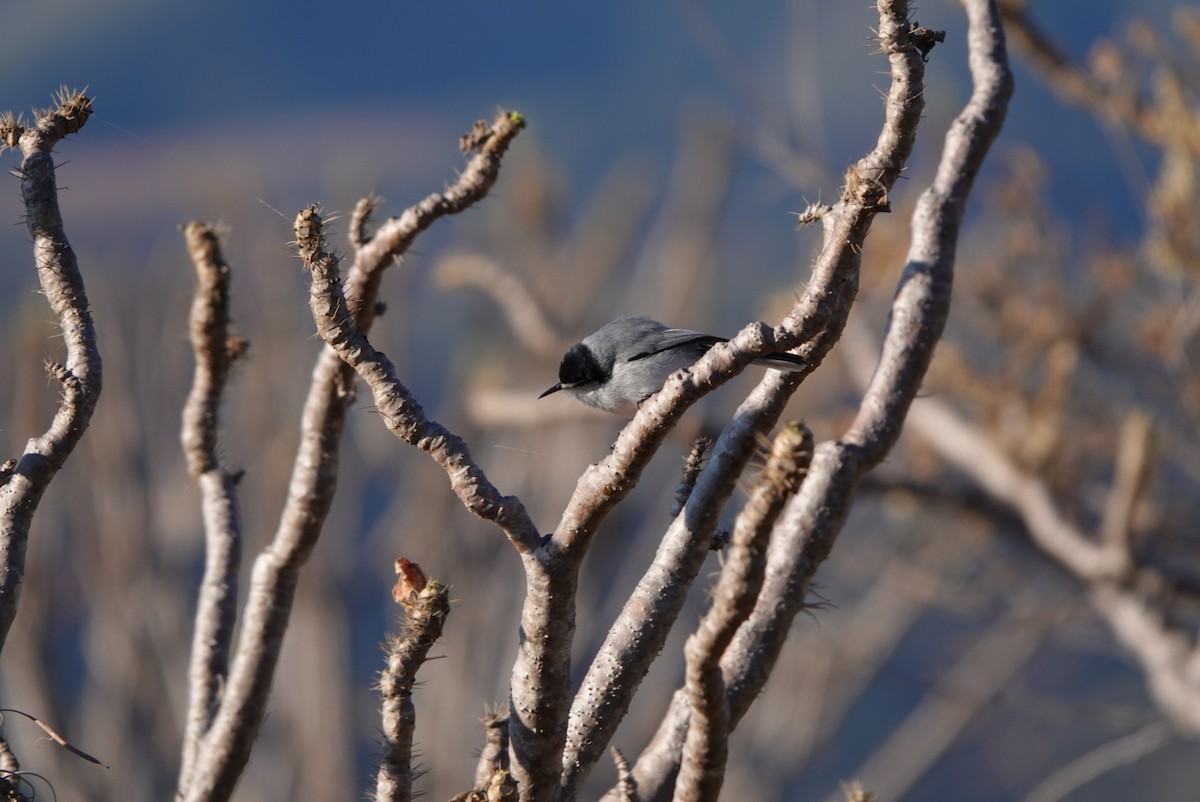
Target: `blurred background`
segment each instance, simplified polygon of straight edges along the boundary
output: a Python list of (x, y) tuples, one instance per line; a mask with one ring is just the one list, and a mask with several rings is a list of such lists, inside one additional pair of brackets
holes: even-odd
[[(371, 333), (429, 413), (463, 436), (500, 490), (520, 495), (544, 531), (552, 530), (582, 468), (603, 456), (624, 421), (537, 393), (553, 383), (563, 348), (617, 315), (643, 313), (676, 325), (730, 335), (751, 319), (777, 320), (803, 285), (820, 231), (796, 230), (790, 213), (838, 196), (841, 172), (875, 143), (888, 71), (870, 36), (878, 18), (866, 4), (794, 3), (431, 4), (349, 7), (300, 2), (165, 4), (134, 0), (11, 0), (0, 8), (0, 110), (48, 106), (58, 85), (89, 86), (97, 111), (83, 132), (58, 146), (60, 200), (100, 330), (106, 384), (91, 430), (47, 494), (35, 520), (21, 611), (0, 664), (2, 703), (33, 713), (112, 767), (104, 771), (69, 756), (17, 720), (4, 728), (24, 766), (50, 777), (59, 798), (160, 799), (172, 793), (182, 733), (190, 617), (202, 562), (199, 497), (178, 448), (179, 418), (193, 368), (185, 323), (194, 279), (178, 226), (193, 219), (222, 223), (234, 280), (235, 329), (252, 343), (224, 404), (224, 460), (248, 472), (241, 486), (246, 568), (274, 531), (296, 443), (299, 413), (319, 346), (307, 308), (307, 279), (288, 247), (294, 213), (311, 202), (347, 214), (364, 194), (382, 195), (387, 216), (445, 186), (462, 163), (456, 137), (503, 106), (528, 119), (487, 201), (429, 230), (383, 284), (388, 311)], [(724, 798), (797, 802), (838, 798), (841, 783), (859, 777), (883, 799), (1193, 800), (1200, 775), (1194, 743), (1174, 733), (1146, 693), (1143, 674), (1093, 613), (1084, 590), (1031, 545), (1018, 520), (944, 465), (918, 437), (907, 435), (864, 492), (818, 583), (820, 609), (799, 618), (770, 685), (735, 734)], [(1194, 564), (1198, 465), (1194, 203), (1196, 152), (1064, 101), (1014, 47), (1017, 94), (967, 210), (951, 324), (926, 388), (986, 432), (1086, 527), (1100, 515), (1121, 422), (1143, 409), (1161, 433), (1154, 471), (1133, 520), (1138, 542), (1181, 564)], [(518, 560), (501, 535), (460, 508), (438, 467), (388, 436), (364, 396), (347, 429), (337, 502), (303, 579), (267, 719), (236, 799), (348, 799), (372, 780), (382, 640), (401, 625), (390, 595), (395, 557), (405, 556), (454, 589), (455, 608), (415, 697), (426, 792), (443, 799), (469, 787), (485, 709), (505, 704), (523, 585)], [(1164, 72), (1178, 76), (1184, 107), (1196, 114), (1196, 21), (1165, 2), (1031, 3), (1031, 14), (1072, 59), (1092, 64), (1104, 79), (1162, 103)], [(659, 542), (689, 437), (718, 427), (755, 380), (750, 372), (691, 410), (633, 494), (605, 524), (583, 573), (575, 665), (580, 676)], [(915, 19), (948, 35), (928, 59), (925, 122), (908, 172), (868, 242), (853, 326), (860, 343), (879, 336), (907, 246), (907, 213), (931, 175), (946, 125), (969, 95), (962, 10), (948, 0), (927, 0)], [(0, 212), (13, 225), (0, 240), (0, 443), (9, 457), (48, 424), (56, 396), (42, 365), (59, 347), (49, 311), (37, 292), (16, 180), (11, 178)], [(683, 677), (679, 647), (705, 607), (705, 588), (720, 565), (715, 556), (614, 744), (636, 757)], [(859, 401), (854, 375), (871, 352), (846, 345), (806, 382), (787, 414), (808, 420), (819, 440), (839, 436)], [(528, 296), (544, 310), (546, 331), (524, 339), (500, 304)], [(1072, 769), (1104, 747), (1133, 737), (1135, 746), (1097, 770)], [(585, 796), (596, 797), (616, 776), (602, 764)]]

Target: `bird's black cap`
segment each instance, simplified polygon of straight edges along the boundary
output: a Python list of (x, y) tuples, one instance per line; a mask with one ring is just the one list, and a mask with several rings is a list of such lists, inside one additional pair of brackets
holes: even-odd
[(546, 390), (538, 398), (544, 397), (560, 390), (602, 383), (610, 377), (612, 371), (606, 371), (601, 365), (590, 348), (582, 343), (578, 343), (570, 348), (562, 359), (559, 370), (559, 382)]

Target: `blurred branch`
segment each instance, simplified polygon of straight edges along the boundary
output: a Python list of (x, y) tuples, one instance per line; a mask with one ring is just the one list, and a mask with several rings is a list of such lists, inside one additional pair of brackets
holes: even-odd
[[(913, 241), (892, 309), (883, 352), (852, 426), (841, 439), (817, 446), (807, 479), (775, 527), (768, 555), (768, 576), (751, 617), (739, 629), (721, 661), (732, 725), (736, 724), (765, 683), (818, 567), (828, 554), (845, 519), (860, 476), (883, 459), (894, 444), (942, 330), (948, 308), (957, 233), (973, 181), (1003, 121), (1013, 85), (995, 5), (977, 0), (968, 3), (970, 66), (975, 88), (970, 101), (948, 130), (935, 183), (922, 194), (913, 217)], [(858, 252), (872, 214), (887, 203), (887, 193), (909, 154), (922, 106), (923, 45), (931, 43), (930, 32), (909, 27), (904, 3), (880, 2), (880, 42), (891, 61), (893, 81), (887, 106), (887, 120), (875, 151), (850, 170), (842, 199), (834, 206), (814, 210), (825, 224), (825, 244), (807, 292), (777, 331), (777, 342), (791, 344), (809, 331), (834, 275), (849, 275), (856, 281)], [(678, 769), (687, 725), (687, 704), (677, 693), (656, 735), (639, 758), (635, 770), (640, 795), (647, 800), (664, 799)]]
[[(788, 111), (788, 107), (798, 108), (798, 103), (784, 104), (763, 85), (738, 55), (708, 10), (695, 0), (684, 0), (675, 4), (695, 44), (715, 71), (750, 109), (755, 126), (744, 135), (747, 148), (775, 172), (796, 186), (810, 186), (828, 179), (828, 173), (817, 158), (807, 155), (814, 151), (824, 154), (827, 148), (797, 147), (792, 115)], [(821, 29), (815, 26), (800, 27), (789, 35), (799, 43), (802, 35), (821, 36)], [(811, 54), (818, 52), (811, 41), (790, 49)], [(803, 105), (805, 119), (817, 113), (821, 103)], [(804, 74), (804, 85), (821, 85), (820, 77), (814, 80), (810, 71)], [(789, 58), (796, 58), (795, 53), (789, 53)]]
[(1062, 767), (1045, 779), (1026, 796), (1024, 802), (1058, 802), (1077, 789), (1108, 772), (1134, 762), (1171, 743), (1175, 738), (1175, 733), (1170, 725), (1162, 721), (1157, 721), (1136, 732), (1106, 743)]
[[(1173, 12), (1173, 26), (1184, 47), (1182, 55), (1154, 25), (1138, 20), (1130, 25), (1126, 44), (1102, 39), (1093, 44), (1085, 65), (1075, 62), (1033, 22), (1021, 1), (1005, 0), (1004, 9), (1006, 25), (1029, 56), (1037, 74), (1057, 95), (1115, 128), (1131, 132), (1162, 151), (1153, 185), (1146, 188), (1140, 159), (1127, 142), (1118, 143), (1118, 153), (1132, 178), (1132, 185), (1146, 192), (1142, 209), (1146, 219), (1141, 254), (1146, 263), (1173, 277), (1195, 273), (1200, 239), (1194, 222), (1200, 154), (1200, 96), (1196, 91), (1200, 51), (1200, 17), (1195, 8), (1181, 3)], [(1173, 351), (1189, 341), (1193, 321), (1188, 314), (1167, 324)]]
[(644, 168), (622, 165), (610, 171), (588, 202), (576, 226), (553, 250), (551, 262), (552, 275), (558, 276), (568, 270), (571, 276), (570, 292), (564, 292), (560, 282), (556, 282), (556, 319), (562, 325), (593, 314), (597, 296), (604, 288), (612, 286), (614, 273), (630, 262), (634, 244), (640, 242), (645, 224), (646, 213), (653, 193)]
[(930, 399), (923, 399), (913, 408), (909, 427), (928, 441), (943, 459), (961, 470), (989, 494), (1016, 510), (1034, 540), (1040, 548), (1082, 581), (1112, 581), (1123, 575), (1130, 567), (1130, 553), (1118, 544), (1106, 545), (1089, 540), (1065, 516), (1055, 502), (1046, 484), (1037, 477), (1022, 472), (980, 429), (971, 425), (944, 403)]
[(824, 628), (819, 635), (808, 635), (824, 641), (806, 648), (803, 642), (797, 647), (806, 655), (804, 671), (794, 695), (796, 708), (807, 714), (794, 719), (797, 746), (791, 754), (797, 768), (806, 765), (818, 750), (840, 728), (853, 707), (886, 670), (889, 661), (927, 610), (938, 591), (937, 571), (946, 562), (946, 548), (941, 540), (932, 537), (912, 560), (889, 560), (883, 563), (862, 598), (846, 612), (839, 627)]
[(812, 457), (813, 434), (800, 423), (791, 423), (776, 436), (768, 461), (748, 500), (736, 519), (729, 553), (713, 593), (713, 604), (686, 644), (686, 686), (691, 712), (674, 798), (680, 802), (716, 801), (723, 782), (728, 751), (729, 713), (719, 661), (737, 629), (752, 610), (762, 585), (769, 534), (786, 501), (795, 493)]
[(1148, 103), (1140, 96), (1136, 82), (1131, 79), (1131, 71), (1113, 45), (1098, 51), (1095, 63), (1089, 68), (1075, 63), (1029, 16), (1024, 0), (1002, 0), (1000, 6), (1005, 28), (1014, 41), (1033, 60), (1037, 72), (1062, 99), (1116, 124), (1129, 127), (1149, 142), (1165, 147), (1184, 142), (1192, 155), (1200, 155), (1200, 121), (1180, 105)]
[(190, 317), (190, 338), (196, 361), (192, 387), (183, 411), (182, 441), (189, 472), (200, 486), (205, 534), (205, 567), (199, 593), (190, 655), (188, 704), (178, 788), (189, 788), (201, 741), (215, 717), (227, 677), (229, 656), (236, 619), (237, 585), (241, 559), (241, 524), (235, 488), (240, 477), (222, 468), (218, 454), (219, 409), (232, 363), (245, 352), (247, 342), (230, 334), (230, 270), (221, 253), (217, 231), (209, 225), (193, 221), (183, 227), (187, 248), (196, 270), (197, 282)]
[(503, 717), (495, 713), (491, 713), (484, 717), (485, 735), (485, 742), (480, 754), (476, 770), (475, 781), (477, 788), (485, 788), (492, 777), (499, 771), (508, 769), (508, 721)]
[[(1200, 657), (1200, 651), (1188, 627), (1169, 615), (1168, 607), (1175, 594), (1195, 595), (1192, 579), (1175, 577), (1134, 555), (1126, 528), (1116, 537), (1092, 538), (1062, 512), (1044, 481), (1020, 470), (981, 430), (965, 421), (945, 404), (925, 398), (911, 410), (909, 426), (943, 458), (997, 500), (1015, 510), (1036, 546), (1087, 588), (1094, 607), (1108, 623), (1121, 643), (1134, 654), (1145, 672), (1152, 696), (1161, 709), (1184, 731), (1200, 732), (1200, 685), (1194, 679), (1191, 667)], [(1141, 482), (1149, 441), (1149, 429), (1142, 424), (1131, 424), (1116, 461), (1128, 460), (1125, 470), (1118, 466), (1110, 496), (1130, 497)]]
[(560, 404), (543, 407), (530, 404), (530, 399), (537, 395), (527, 390), (507, 390), (484, 387), (473, 387), (463, 400), (465, 409), (473, 423), (482, 428), (505, 427), (535, 428), (561, 424), (577, 424), (581, 422), (602, 420), (611, 421), (611, 414), (582, 404)]
[(440, 285), (449, 290), (471, 287), (491, 297), (501, 309), (523, 347), (540, 359), (557, 359), (567, 347), (527, 283), (487, 256), (475, 253), (456, 253), (443, 257), (435, 266), (433, 272)]
[[(979, 638), (954, 665), (949, 667), (916, 707), (888, 736), (867, 760), (851, 774), (872, 787), (886, 789), (899, 800), (949, 750), (959, 736), (981, 712), (991, 705), (1041, 645), (1054, 622), (1050, 620), (1031, 620), (1022, 605), (1010, 605), (1005, 617)], [(841, 795), (831, 794), (826, 802), (835, 802)]]
[[(336, 486), (339, 446), (347, 412), (355, 399), (353, 371), (332, 348), (326, 346), (318, 360), (302, 416), (300, 442), (288, 488), (288, 495), (273, 542), (255, 559), (243, 627), (220, 709), (201, 747), (191, 787), (179, 791), (188, 801), (228, 799), (245, 764), (263, 717), (302, 566), (315, 545), (330, 506)], [(345, 297), (359, 332), (365, 336), (377, 312), (376, 302), (383, 270), (402, 255), (420, 232), (445, 215), (459, 213), (486, 195), (498, 176), (501, 157), (524, 124), (519, 114), (500, 114), (491, 127), (481, 122), (461, 142), (465, 152), (475, 151), (461, 175), (444, 193), (435, 193), (386, 222), (355, 251), (355, 263), (346, 280)]]
[(360, 199), (355, 206), (348, 231), (349, 240), (352, 248), (356, 251), (372, 239), (368, 229), (372, 216), (382, 201), (376, 196), (372, 195)]
[(1, 651), (17, 613), (23, 580), (30, 525), (44, 492), (86, 431), (102, 388), (102, 365), (88, 299), (75, 253), (67, 239), (59, 207), (52, 148), (64, 137), (82, 130), (92, 112), (92, 99), (83, 93), (62, 88), (56, 97), (56, 108), (38, 112), (32, 126), (26, 126), (10, 113), (0, 116), (0, 149), (18, 148), (24, 157), (16, 173), (20, 178), (26, 223), (33, 241), (34, 260), (43, 293), (57, 317), (66, 352), (65, 362), (47, 362), (48, 373), (61, 387), (61, 399), (50, 427), (42, 434), (29, 440), (20, 459), (5, 465), (0, 481), (0, 638)]
[(1107, 499), (1100, 528), (1100, 538), (1102, 542), (1123, 550), (1130, 550), (1134, 516), (1138, 502), (1141, 498), (1153, 463), (1154, 451), (1154, 427), (1151, 419), (1145, 412), (1135, 411), (1128, 415), (1120, 431), (1114, 468), (1115, 477)]
[(713, 442), (709, 437), (701, 435), (694, 440), (685, 461), (680, 484), (676, 488), (672, 505), (669, 515), (672, 519), (676, 518), (682, 511), (695, 487), (698, 478), (708, 458), (713, 446)]
[(1200, 660), (1200, 650), (1191, 628), (1174, 619), (1161, 601), (1147, 599), (1134, 588), (1113, 583), (1097, 583), (1091, 587), (1091, 599), (1096, 608), (1111, 626), (1119, 642), (1133, 654), (1144, 670), (1151, 695), (1158, 706), (1176, 726), (1185, 732), (1194, 734), (1200, 731), (1200, 685), (1197, 681), (1194, 668)]
[(646, 299), (655, 299), (655, 316), (663, 320), (681, 321), (696, 317), (712, 299), (711, 287), (714, 283), (721, 214), (728, 198), (733, 169), (734, 142), (729, 123), (711, 113), (691, 114), (683, 122), (678, 154), (673, 162), (661, 211), (648, 234), (646, 244), (623, 291), (622, 307), (645, 311)]

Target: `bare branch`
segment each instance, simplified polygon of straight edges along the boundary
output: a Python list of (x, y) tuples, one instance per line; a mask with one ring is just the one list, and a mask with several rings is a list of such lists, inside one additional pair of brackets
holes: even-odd
[(197, 358), (192, 387), (183, 414), (182, 440), (189, 472), (195, 479), (207, 471), (217, 469), (219, 463), (217, 446), (219, 406), (231, 365), (246, 349), (245, 340), (230, 338), (230, 270), (221, 253), (218, 234), (213, 226), (194, 221), (183, 227), (187, 249), (197, 272), (197, 287), (193, 299), (190, 321), (190, 338)]
[(486, 788), (489, 781), (500, 770), (508, 771), (508, 723), (506, 718), (496, 713), (490, 713), (484, 717), (485, 735), (485, 742), (478, 761), (475, 778), (476, 788)]
[(374, 306), (383, 270), (394, 261), (402, 257), (418, 235), (443, 216), (460, 213), (485, 197), (497, 179), (501, 160), (514, 138), (525, 127), (524, 119), (517, 112), (500, 112), (490, 127), (479, 121), (472, 135), (465, 135), (460, 144), (471, 144), (474, 154), (455, 183), (442, 193), (434, 193), (404, 211), (399, 217), (391, 218), (379, 226), (376, 232), (356, 250), (354, 267), (347, 276), (345, 292), (359, 330), (367, 334), (375, 314)]
[[(942, 403), (924, 398), (910, 413), (910, 429), (924, 438), (944, 460), (956, 467), (997, 500), (1010, 506), (1020, 517), (1036, 546), (1089, 588), (1092, 603), (1113, 630), (1119, 641), (1135, 655), (1145, 672), (1150, 691), (1159, 707), (1184, 731), (1200, 732), (1200, 690), (1189, 667), (1200, 659), (1200, 652), (1190, 632), (1147, 598), (1144, 588), (1171, 588), (1175, 581), (1152, 566), (1139, 564), (1123, 535), (1105, 540), (1090, 537), (1061, 511), (1045, 483), (1019, 469), (992, 441)], [(1146, 456), (1148, 432), (1130, 434), (1129, 461), (1133, 468)], [(1130, 490), (1141, 481), (1132, 481), (1142, 470), (1135, 470), (1127, 481), (1118, 476), (1113, 492), (1124, 494), (1119, 488), (1128, 481)]]
[[(900, 799), (950, 749), (964, 729), (1004, 690), (1045, 640), (1053, 620), (1031, 618), (1022, 604), (1011, 605), (1003, 618), (977, 640), (955, 664), (949, 667), (919, 705), (895, 728), (869, 758), (851, 774), (873, 788), (887, 788)], [(836, 802), (842, 795), (831, 793), (826, 802)]]
[(348, 234), (351, 247), (357, 251), (372, 238), (368, 231), (368, 226), (371, 222), (371, 218), (382, 201), (379, 197), (371, 195), (358, 200), (352, 214)]
[(737, 517), (727, 560), (713, 593), (713, 605), (686, 644), (687, 670), (686, 687), (691, 713), (674, 799), (678, 802), (716, 801), (723, 783), (728, 749), (729, 713), (719, 661), (737, 629), (752, 610), (762, 584), (766, 561), (766, 548), (770, 531), (788, 498), (796, 491), (811, 458), (813, 442), (811, 431), (799, 423), (788, 424), (776, 437), (768, 460), (747, 503)]
[[(333, 349), (326, 346), (318, 360), (302, 416), (300, 443), (284, 508), (273, 542), (255, 561), (241, 636), (231, 666), (228, 685), (217, 716), (204, 740), (190, 789), (180, 789), (186, 800), (223, 800), (229, 797), (244, 766), (263, 717), (302, 565), (306, 562), (319, 536), (336, 488), (339, 447), (346, 416), (355, 399), (354, 372)], [(355, 264), (346, 280), (345, 293), (359, 331), (365, 335), (377, 313), (376, 302), (383, 270), (404, 254), (417, 235), (445, 215), (459, 213), (486, 195), (498, 176), (501, 158), (525, 122), (515, 113), (500, 113), (492, 127), (482, 126), (474, 135), (475, 153), (460, 176), (444, 193), (435, 193), (386, 222), (355, 253)]]
[(458, 253), (444, 256), (434, 268), (434, 274), (441, 285), (450, 290), (471, 287), (489, 295), (501, 309), (523, 347), (536, 356), (543, 359), (556, 358), (565, 350), (563, 339), (550, 322), (546, 313), (526, 282), (516, 276), (492, 259), (482, 254), (470, 253)]
[(412, 799), (414, 775), (412, 765), (413, 733), (415, 722), (415, 709), (412, 702), (412, 692), (418, 670), (424, 664), (429, 650), (439, 638), (450, 607), (448, 587), (436, 581), (429, 581), (421, 588), (411, 588), (400, 600), (407, 610), (407, 625), (403, 634), (389, 643), (387, 663), (380, 680), (382, 699), (382, 753), (375, 794), (376, 802), (406, 802)]
[(583, 421), (611, 420), (611, 413), (579, 404), (553, 405), (548, 408), (530, 405), (530, 390), (504, 390), (485, 387), (474, 387), (464, 400), (465, 410), (473, 423), (482, 428), (501, 427), (533, 428), (550, 427), (560, 424), (573, 424)]
[(245, 351), (245, 341), (230, 334), (230, 270), (221, 253), (218, 235), (212, 226), (193, 221), (184, 227), (187, 248), (196, 269), (198, 281), (191, 310), (190, 335), (196, 362), (192, 387), (183, 412), (182, 440), (189, 471), (200, 485), (205, 533), (205, 568), (198, 598), (189, 669), (189, 700), (178, 788), (189, 788), (201, 741), (216, 715), (228, 672), (229, 657), (236, 620), (237, 583), (240, 566), (242, 531), (235, 488), (238, 477), (223, 469), (218, 456), (219, 408), (232, 362)]
[(1172, 743), (1177, 737), (1171, 725), (1163, 721), (1156, 721), (1138, 731), (1103, 744), (1057, 770), (1038, 785), (1025, 798), (1025, 802), (1059, 802), (1073, 791), (1110, 771), (1135, 762), (1149, 754)]
[(1091, 595), (1092, 602), (1111, 627), (1119, 642), (1135, 656), (1145, 672), (1149, 691), (1158, 706), (1178, 728), (1187, 733), (1200, 733), (1200, 686), (1195, 677), (1195, 667), (1200, 661), (1200, 649), (1190, 628), (1167, 616), (1161, 605), (1152, 603), (1131, 587), (1103, 582), (1094, 584)]
[[(585, 475), (557, 531), (575, 535), (591, 531), (571, 515), (584, 513), (596, 523), (623, 494), (619, 492), (632, 473), (634, 481), (641, 468), (641, 459), (658, 447), (657, 429), (669, 426), (695, 398), (739, 372), (751, 359), (772, 351), (791, 348), (805, 341), (813, 341), (804, 355), (814, 367), (836, 342), (856, 292), (861, 249), (875, 214), (889, 209), (888, 194), (910, 154), (923, 107), (923, 39), (931, 34), (908, 24), (905, 3), (880, 2), (880, 43), (892, 66), (892, 78), (883, 127), (875, 149), (849, 170), (839, 203), (823, 211), (824, 245), (815, 265), (810, 283), (787, 317), (772, 331), (751, 324), (725, 346), (717, 346), (681, 377), (673, 377), (662, 391), (647, 401), (618, 440), (610, 457)], [(672, 740), (666, 770), (644, 785), (641, 759), (636, 769), (640, 790), (653, 786), (655, 794), (663, 793), (677, 769), (682, 741)], [(796, 387), (769, 373), (755, 392), (785, 400)], [(855, 470), (840, 480), (846, 484), (836, 489), (843, 516), (856, 475), (871, 466), (855, 464)], [(565, 777), (577, 771), (569, 749), (564, 764)], [(826, 521), (835, 536), (840, 520), (836, 515)], [(695, 571), (683, 574), (689, 585)], [(588, 676), (597, 672), (600, 655)], [(600, 479), (600, 488), (585, 484)], [(586, 678), (580, 697), (589, 689)], [(595, 762), (584, 762), (584, 773)], [(669, 531), (663, 549), (672, 541)], [(648, 637), (649, 646), (658, 642)]]
[(315, 207), (310, 207), (298, 214), (295, 225), (299, 253), (312, 274), (310, 290), (313, 315), (319, 334), (370, 387), (376, 407), (389, 430), (405, 442), (428, 453), (447, 473), (453, 491), (470, 511), (500, 527), (519, 551), (527, 553), (537, 548), (541, 537), (520, 500), (513, 496), (502, 496), (474, 461), (465, 442), (438, 423), (428, 419), (420, 405), (398, 378), (389, 359), (370, 345), (365, 336), (355, 329), (342, 290), (336, 257), (325, 250), (323, 224)]
[(978, 429), (965, 421), (947, 405), (934, 399), (922, 399), (913, 409), (910, 418), (910, 428), (929, 442), (943, 459), (966, 473), (990, 495), (1012, 507), (1023, 520), (1031, 536), (1041, 549), (1083, 581), (1106, 581), (1120, 578), (1129, 568), (1128, 553), (1117, 544), (1111, 546), (1090, 540), (1059, 509), (1045, 483), (1021, 470), (1007, 458), (995, 444)]
[(795, 374), (771, 371), (742, 404), (722, 432), (681, 512), (675, 516), (652, 562), (614, 622), (588, 670), (571, 707), (563, 761), (562, 796), (571, 799), (602, 756), (653, 661), (660, 652), (710, 548), (716, 522), (755, 450), (757, 437), (774, 426), (800, 380)]
[[(995, 4), (976, 0), (967, 3), (971, 70), (975, 86), (972, 98), (949, 129), (935, 182), (922, 196), (913, 220), (914, 236), (906, 268), (894, 301), (882, 358), (855, 420), (844, 438), (817, 446), (807, 480), (777, 524), (768, 555), (768, 574), (759, 602), (726, 651), (721, 664), (727, 687), (731, 722), (735, 725), (765, 683), (796, 612), (800, 609), (816, 569), (828, 554), (847, 514), (859, 477), (882, 459), (894, 443), (941, 332), (948, 307), (956, 237), (973, 179), (1002, 123), (1012, 86)], [(856, 276), (854, 249), (865, 234), (865, 223), (851, 213), (886, 204), (885, 178), (895, 176), (909, 150), (921, 107), (922, 57), (918, 45), (910, 40), (905, 3), (880, 2), (880, 40), (893, 65), (893, 86), (889, 93), (887, 122), (876, 149), (853, 170), (842, 200), (824, 214), (826, 244), (813, 275), (817, 287), (841, 270)], [(677, 693), (658, 733), (639, 759), (634, 771), (643, 800), (665, 799), (678, 768), (686, 720), (686, 700)], [(819, 299), (808, 292), (781, 326), (776, 340), (790, 344), (795, 336), (806, 336)], [(838, 252), (849, 242), (851, 252)]]
[(87, 430), (102, 386), (102, 367), (94, 325), (76, 255), (66, 236), (59, 207), (52, 149), (64, 136), (79, 131), (92, 113), (92, 101), (86, 94), (65, 89), (59, 91), (56, 108), (39, 113), (34, 125), (27, 127), (9, 118), (0, 128), (3, 146), (20, 148), (23, 158), (19, 171), (27, 225), (32, 237), (35, 263), (41, 287), (62, 331), (66, 354), (65, 363), (48, 365), (51, 376), (61, 385), (62, 398), (48, 431), (29, 440), (21, 457), (7, 474), (0, 491), (0, 567), (0, 647), (1, 651), (17, 612), (24, 574), (29, 528), (44, 491)]
[(629, 763), (621, 751), (614, 746), (611, 751), (618, 773), (618, 779), (616, 787), (618, 794), (618, 802), (636, 802), (637, 798), (636, 785)]
[(1182, 143), (1193, 155), (1200, 154), (1200, 126), (1193, 113), (1187, 114), (1187, 119), (1179, 119), (1180, 107), (1168, 109), (1146, 101), (1139, 96), (1137, 83), (1130, 80), (1128, 67), (1120, 63), (1118, 53), (1111, 47), (1106, 52), (1106, 63), (1090, 69), (1071, 60), (1028, 15), (1025, 3), (1017, 0), (1002, 0), (1000, 6), (1005, 27), (1015, 43), (1025, 51), (1037, 68), (1035, 73), (1045, 79), (1052, 90), (1068, 103), (1083, 108), (1113, 124), (1128, 127), (1149, 142), (1165, 147)]
[[(826, 329), (837, 313), (848, 314), (848, 307), (837, 299), (842, 296), (852, 300), (857, 293), (858, 274), (861, 252), (875, 215), (890, 210), (889, 193), (901, 174), (912, 150), (924, 105), (924, 60), (917, 35), (925, 30), (916, 28), (907, 19), (907, 2), (879, 2), (880, 25), (878, 31), (881, 52), (889, 56), (891, 83), (885, 103), (885, 118), (875, 148), (847, 170), (841, 197), (835, 205), (813, 210), (823, 223), (823, 247), (814, 265), (808, 288), (777, 328), (774, 335), (782, 348), (812, 339)], [(841, 332), (838, 328), (826, 333), (833, 336), (820, 354), (826, 353)]]
[(1154, 429), (1152, 420), (1146, 413), (1136, 410), (1127, 416), (1120, 432), (1114, 469), (1115, 477), (1107, 499), (1100, 529), (1100, 540), (1125, 552), (1130, 549), (1134, 514), (1149, 475), (1154, 449)]
[(679, 515), (689, 499), (713, 445), (712, 440), (705, 436), (699, 436), (693, 443), (685, 462), (681, 481), (676, 490), (669, 516), (673, 519)]

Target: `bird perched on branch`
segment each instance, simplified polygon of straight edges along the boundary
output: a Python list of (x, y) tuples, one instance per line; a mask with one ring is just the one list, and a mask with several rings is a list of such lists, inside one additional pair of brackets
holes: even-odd
[[(680, 369), (690, 367), (714, 345), (728, 339), (689, 330), (670, 328), (645, 316), (632, 316), (612, 321), (570, 348), (561, 360), (558, 382), (541, 394), (539, 399), (562, 390), (588, 405), (617, 414), (632, 416), (642, 400), (661, 389), (669, 376)], [(804, 358), (788, 353), (778, 353), (756, 359), (754, 363), (775, 369), (795, 371), (808, 366)]]

